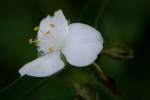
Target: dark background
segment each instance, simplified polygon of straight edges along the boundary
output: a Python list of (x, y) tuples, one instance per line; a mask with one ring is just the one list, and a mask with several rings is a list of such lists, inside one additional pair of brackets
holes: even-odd
[[(149, 39), (150, 19), (150, 6), (149, 8), (150, 2), (147, 0), (108, 0), (104, 8), (101, 12), (99, 20), (99, 24), (97, 29), (100, 30), (104, 38), (105, 42), (104, 47), (112, 47), (118, 45), (120, 45), (128, 47), (134, 51), (134, 58), (127, 60), (122, 60), (114, 59), (110, 57), (104, 56), (101, 57), (102, 61), (101, 60), (102, 67), (109, 75), (117, 81), (117, 83), (123, 92), (125, 99), (130, 100), (150, 100), (150, 65), (149, 61), (150, 51)], [(20, 76), (17, 72), (20, 67), (26, 63), (36, 58), (37, 52), (34, 46), (28, 44), (29, 38), (35, 37), (36, 33), (32, 29), (39, 24), (40, 20), (48, 14), (53, 14), (53, 12), (59, 9), (63, 10), (66, 17), (72, 22), (76, 22), (80, 20), (82, 13), (87, 5), (87, 0), (0, 0), (0, 61), (0, 89), (2, 89), (7, 85)], [(91, 1), (96, 3), (96, 0)], [(84, 22), (88, 22), (88, 20)]]

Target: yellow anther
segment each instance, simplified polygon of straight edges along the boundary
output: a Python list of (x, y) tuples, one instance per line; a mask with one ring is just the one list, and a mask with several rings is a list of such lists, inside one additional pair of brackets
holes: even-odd
[(38, 31), (39, 30), (39, 26), (36, 26), (34, 29), (34, 31)]
[(33, 39), (31, 39), (33, 38), (29, 39), (29, 44), (32, 44), (33, 43)]
[(48, 31), (43, 34), (47, 35), (51, 32)]
[(49, 26), (54, 28), (56, 26), (53, 24), (49, 24)]
[(53, 52), (55, 50), (52, 48), (48, 48), (49, 53), (50, 52)]
[(46, 36), (51, 35), (52, 37), (53, 34), (49, 31), (48, 31), (44, 33)]
[(36, 44), (40, 42), (37, 40), (33, 40), (32, 38), (30, 39), (29, 40), (29, 44), (31, 44), (36, 43)]

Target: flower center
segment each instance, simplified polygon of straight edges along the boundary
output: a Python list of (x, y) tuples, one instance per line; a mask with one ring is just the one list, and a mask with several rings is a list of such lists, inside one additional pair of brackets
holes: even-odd
[(47, 26), (46, 25), (44, 30), (40, 29), (42, 28), (36, 27), (35, 26), (34, 31), (38, 31), (38, 36), (36, 40), (30, 39), (29, 38), (29, 43), (31, 44), (33, 43), (37, 43), (35, 44), (39, 47), (38, 49), (44, 53), (49, 53), (60, 50), (61, 48), (61, 44), (62, 44), (60, 36), (60, 33), (59, 35), (57, 28), (56, 30), (56, 25), (52, 23), (48, 23)]

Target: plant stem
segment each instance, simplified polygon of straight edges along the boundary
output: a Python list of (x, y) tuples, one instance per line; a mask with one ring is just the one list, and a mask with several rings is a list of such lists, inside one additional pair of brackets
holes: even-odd
[(105, 81), (108, 82), (108, 78), (107, 75), (106, 75), (98, 64), (94, 62), (93, 64), (96, 69), (99, 73), (101, 78)]
[(100, 78), (104, 81), (106, 86), (107, 86), (107, 88), (111, 90), (115, 95), (120, 96), (121, 96), (121, 92), (119, 88), (118, 90), (118, 88), (115, 81), (106, 74), (105, 74), (98, 64), (97, 65), (94, 61), (93, 65), (96, 69), (100, 75)]

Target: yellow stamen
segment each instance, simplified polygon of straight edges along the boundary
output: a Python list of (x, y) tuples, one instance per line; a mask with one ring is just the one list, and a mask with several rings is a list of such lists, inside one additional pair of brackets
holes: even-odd
[(29, 44), (32, 44), (33, 43), (33, 39), (31, 39), (33, 38), (29, 39)]
[(53, 24), (49, 24), (49, 26), (54, 28), (56, 26)]
[(36, 39), (37, 40), (33, 40), (32, 38), (30, 39), (29, 40), (29, 44), (33, 44), (34, 43), (38, 44), (40, 42)]
[(39, 26), (36, 26), (34, 29), (34, 31), (38, 31), (39, 30)]
[(49, 53), (50, 52), (53, 52), (55, 50), (52, 48), (48, 48)]
[(47, 35), (51, 32), (48, 31), (43, 34)]

